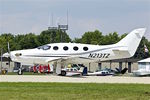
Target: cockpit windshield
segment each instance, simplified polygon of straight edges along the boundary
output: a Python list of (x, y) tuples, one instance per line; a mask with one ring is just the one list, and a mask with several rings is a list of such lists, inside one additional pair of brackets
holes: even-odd
[(51, 48), (52, 47), (48, 45), (44, 45), (39, 47), (38, 48), (38, 49), (47, 50)]

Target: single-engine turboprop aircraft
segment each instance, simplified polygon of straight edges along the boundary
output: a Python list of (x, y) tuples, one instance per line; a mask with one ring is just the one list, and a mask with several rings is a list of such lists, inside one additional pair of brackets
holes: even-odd
[(70, 62), (74, 63), (89, 62), (98, 62), (106, 60), (111, 60), (116, 59), (127, 58), (132, 57), (135, 53), (138, 46), (144, 34), (146, 29), (144, 28), (138, 28), (140, 29), (136, 29), (131, 32), (124, 38), (117, 43), (116, 44), (108, 45), (102, 45), (104, 46), (98, 45), (83, 44), (77, 43), (57, 43), (47, 44), (43, 46), (38, 47), (33, 49), (21, 50), (13, 51), (3, 54), (4, 57), (10, 57), (12, 61), (16, 62), (20, 62), (36, 64), (47, 64), (53, 62), (58, 62), (56, 63), (63, 62)]

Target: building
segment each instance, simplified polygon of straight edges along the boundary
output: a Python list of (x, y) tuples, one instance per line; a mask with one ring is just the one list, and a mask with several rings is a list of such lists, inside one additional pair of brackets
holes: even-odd
[(138, 69), (142, 69), (149, 70), (150, 72), (150, 58), (146, 58), (148, 59), (145, 59), (138, 61)]
[(88, 71), (92, 71), (92, 72), (98, 69), (110, 68), (111, 69), (115, 70), (115, 68), (119, 68), (121, 70), (126, 67), (127, 69), (128, 67), (128, 73), (130, 73), (134, 71), (132, 70), (137, 70), (138, 68), (138, 62), (136, 62), (140, 60), (138, 59), (129, 58), (127, 59), (120, 59), (107, 61), (103, 61), (100, 63), (92, 63), (84, 64), (88, 67)]
[(1, 62), (0, 67), (0, 73), (1, 71), (1, 70), (6, 69), (9, 71), (7, 72), (13, 72), (14, 67), (17, 66), (17, 63), (13, 62), (9, 59), (4, 57), (2, 57), (1, 61), (0, 64)]
[(138, 61), (138, 70), (134, 70), (133, 73), (133, 75), (138, 76), (149, 76), (150, 74), (150, 58), (146, 58), (148, 59), (145, 59)]
[[(138, 69), (138, 62), (136, 62), (140, 60), (138, 59), (133, 59), (129, 58), (131, 59), (124, 59), (114, 60), (108, 61), (104, 61), (100, 63), (84, 63), (85, 66), (88, 67), (88, 71), (94, 72), (95, 71), (99, 69), (109, 68), (115, 70), (115, 68), (119, 68), (120, 70), (126, 67), (127, 69), (128, 67), (128, 73), (134, 72), (133, 71)], [(3, 58), (1, 63), (1, 67), (0, 68), (2, 69), (4, 68), (8, 70), (8, 72), (13, 72), (14, 69), (19, 69), (17, 68), (21, 65), (28, 65), (26, 64), (22, 64), (14, 62), (9, 61), (9, 59), (7, 58)]]

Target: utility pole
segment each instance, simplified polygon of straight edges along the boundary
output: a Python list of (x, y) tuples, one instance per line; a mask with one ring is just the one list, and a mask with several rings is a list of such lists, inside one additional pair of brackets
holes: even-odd
[(1, 47), (1, 49), (1, 72), (2, 70), (2, 54), (3, 52)]

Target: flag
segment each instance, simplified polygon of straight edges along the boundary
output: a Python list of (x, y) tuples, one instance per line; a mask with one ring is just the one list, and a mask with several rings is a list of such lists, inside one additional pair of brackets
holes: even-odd
[(146, 53), (150, 52), (149, 51), (146, 45), (144, 45), (144, 52)]

